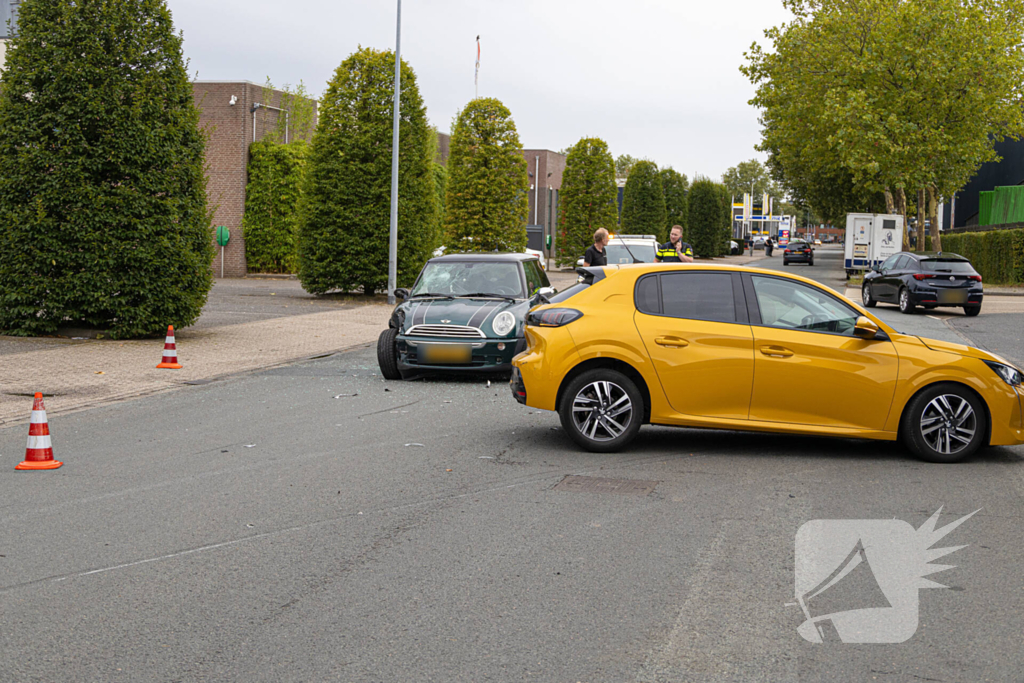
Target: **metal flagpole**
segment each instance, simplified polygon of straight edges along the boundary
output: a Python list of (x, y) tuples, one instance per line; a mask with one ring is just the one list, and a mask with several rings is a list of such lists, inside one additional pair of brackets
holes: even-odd
[(395, 67), (393, 115), (392, 166), (391, 193), (390, 224), (389, 264), (388, 275), (388, 302), (391, 306), (396, 303), (395, 293), (397, 277), (398, 208), (399, 133), (401, 80), (400, 71), (401, 57), (400, 46), (401, 24), (401, 0), (397, 0)]
[(478, 85), (478, 80), (480, 64), (480, 37), (479, 34), (476, 38), (477, 46), (477, 57), (475, 65), (475, 98), (479, 98)]

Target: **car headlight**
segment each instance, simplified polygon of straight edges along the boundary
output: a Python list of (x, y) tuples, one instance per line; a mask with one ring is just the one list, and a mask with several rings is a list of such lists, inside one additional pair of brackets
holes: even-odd
[(985, 363), (987, 365), (1008, 384), (1014, 386), (1020, 386), (1024, 380), (1021, 371), (1014, 367), (1000, 363), (986, 360)]
[(516, 321), (514, 315), (507, 311), (503, 311), (496, 316), (492, 322), (492, 330), (499, 336), (505, 336), (515, 327)]

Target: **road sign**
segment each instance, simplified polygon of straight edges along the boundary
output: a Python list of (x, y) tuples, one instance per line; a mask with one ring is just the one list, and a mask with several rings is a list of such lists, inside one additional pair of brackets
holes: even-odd
[(218, 226), (216, 230), (216, 237), (218, 245), (222, 247), (226, 246), (228, 243), (230, 238), (230, 234), (229, 229), (224, 226)]

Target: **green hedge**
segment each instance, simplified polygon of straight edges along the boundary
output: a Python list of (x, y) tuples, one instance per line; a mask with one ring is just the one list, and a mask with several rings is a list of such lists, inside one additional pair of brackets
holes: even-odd
[(968, 258), (986, 283), (995, 284), (1024, 284), (1024, 229), (968, 233), (946, 234), (942, 236), (943, 251), (956, 253)]
[(284, 145), (268, 141), (260, 141), (250, 145), (250, 154), (243, 229), (248, 270), (252, 272), (275, 273), (295, 273), (298, 267), (298, 243), (299, 225), (297, 209), (302, 193), (303, 176), (308, 147), (303, 140)]

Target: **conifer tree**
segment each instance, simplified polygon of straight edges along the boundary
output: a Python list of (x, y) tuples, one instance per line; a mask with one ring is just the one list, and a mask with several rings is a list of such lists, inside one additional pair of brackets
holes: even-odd
[(583, 138), (569, 149), (559, 195), (559, 217), (558, 254), (557, 261), (560, 266), (574, 265), (592, 244), (594, 232), (601, 227), (613, 232), (617, 223), (617, 188), (615, 180), (615, 165), (606, 143), (598, 138)]

